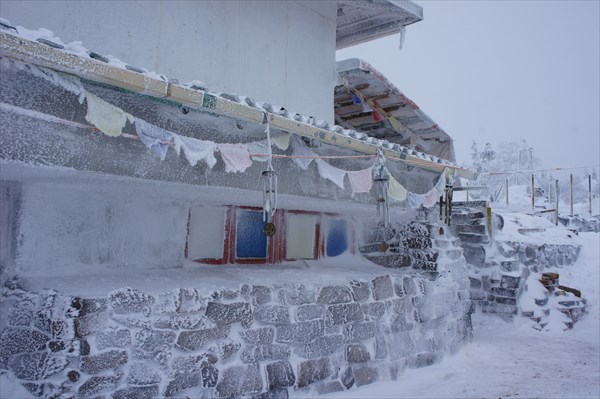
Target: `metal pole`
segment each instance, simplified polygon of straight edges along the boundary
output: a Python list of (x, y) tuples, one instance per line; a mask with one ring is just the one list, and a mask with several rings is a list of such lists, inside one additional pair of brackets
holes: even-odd
[(553, 202), (552, 187), (551, 181), (549, 181), (548, 191), (549, 197), (549, 203), (551, 204)]
[(467, 186), (466, 189), (466, 200), (468, 206), (469, 200), (469, 192), (468, 185), (469, 187), (469, 182), (467, 182), (466, 185)]
[(506, 202), (507, 207), (509, 204), (509, 182), (507, 177), (505, 180)]
[(591, 181), (591, 175), (588, 175), (588, 185), (589, 203), (589, 207), (590, 217), (592, 214), (592, 198)]
[(573, 216), (573, 178), (573, 174), (570, 174), (570, 216)]
[(558, 226), (559, 205), (559, 186), (558, 179), (556, 179), (555, 182), (555, 193), (556, 197), (555, 216), (555, 224)]
[(534, 176), (532, 173), (531, 178), (531, 194), (532, 206), (532, 210), (534, 210), (535, 206), (535, 197), (534, 180)]

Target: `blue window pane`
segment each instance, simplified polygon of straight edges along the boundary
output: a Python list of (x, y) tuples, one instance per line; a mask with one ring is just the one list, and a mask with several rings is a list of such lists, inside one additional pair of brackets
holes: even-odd
[(327, 240), (326, 245), (326, 254), (331, 257), (340, 255), (345, 252), (348, 248), (348, 235), (347, 222), (343, 220), (335, 219), (331, 219), (328, 224)]
[(267, 236), (263, 233), (264, 224), (262, 211), (239, 211), (237, 219), (236, 250), (236, 258), (267, 258)]

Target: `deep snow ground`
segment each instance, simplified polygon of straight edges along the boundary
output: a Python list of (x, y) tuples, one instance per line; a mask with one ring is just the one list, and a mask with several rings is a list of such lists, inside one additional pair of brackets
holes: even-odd
[(576, 239), (583, 247), (580, 257), (572, 268), (556, 268), (551, 270), (560, 273), (561, 284), (581, 289), (588, 302), (588, 314), (569, 331), (555, 330), (541, 332), (533, 329), (527, 320), (519, 319), (512, 323), (505, 322), (496, 317), (479, 314), (473, 315), (474, 329), (474, 339), (455, 355), (446, 357), (441, 363), (421, 369), (408, 370), (399, 376), (398, 381), (384, 382), (324, 396), (328, 398), (574, 398), (600, 398), (600, 392), (600, 233), (581, 233)]

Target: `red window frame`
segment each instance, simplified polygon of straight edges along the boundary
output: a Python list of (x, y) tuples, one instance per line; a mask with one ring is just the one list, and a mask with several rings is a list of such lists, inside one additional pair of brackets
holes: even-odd
[(325, 212), (283, 209), (278, 209), (271, 220), (277, 230), (272, 237), (267, 237), (267, 258), (236, 258), (237, 216), (241, 210), (262, 211), (261, 207), (241, 206), (223, 206), (226, 208), (225, 219), (223, 253), (222, 258), (215, 259), (211, 258), (189, 259), (188, 255), (191, 209), (188, 214), (186, 242), (184, 252), (186, 259), (199, 263), (216, 265), (233, 264), (274, 264), (289, 261), (295, 261), (299, 259), (287, 259), (287, 214), (310, 215), (315, 215), (317, 219), (315, 225), (315, 235), (314, 256), (311, 260), (316, 260), (327, 257), (326, 252), (326, 238), (325, 229), (330, 218), (339, 218), (347, 220), (348, 226), (349, 252), (355, 254), (355, 242), (356, 232), (351, 219), (339, 214)]

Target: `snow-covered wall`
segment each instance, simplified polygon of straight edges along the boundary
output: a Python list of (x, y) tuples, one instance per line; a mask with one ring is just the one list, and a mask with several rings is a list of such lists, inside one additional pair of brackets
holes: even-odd
[(182, 82), (201, 80), (212, 90), (247, 95), (259, 100), (283, 106), (289, 110), (333, 122), (333, 90), (335, 83), (336, 2), (294, 1), (131, 1), (105, 2), (95, 1), (22, 1), (3, 0), (0, 15), (15, 24), (33, 29), (44, 27), (51, 30), (65, 42), (80, 41), (90, 50), (105, 55), (112, 55), (130, 64), (178, 79)]

